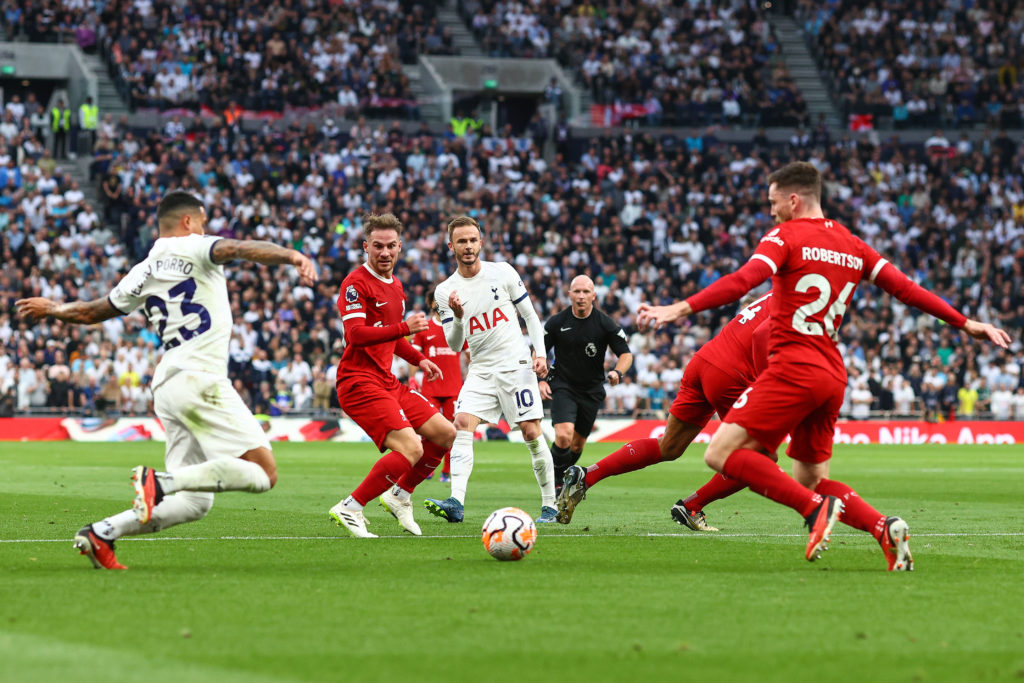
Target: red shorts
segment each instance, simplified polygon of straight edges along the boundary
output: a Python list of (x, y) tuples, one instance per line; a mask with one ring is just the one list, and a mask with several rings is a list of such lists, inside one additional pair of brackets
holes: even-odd
[(433, 396), (427, 393), (423, 394), (438, 407), (438, 411), (447, 419), (451, 422), (454, 418), (454, 409), (458, 396), (451, 396), (445, 397)]
[(385, 451), (384, 442), (390, 432), (409, 427), (417, 429), (438, 412), (437, 406), (420, 393), (401, 383), (396, 383), (393, 388), (384, 387), (380, 383), (360, 378), (340, 382), (337, 389), (340, 406), (346, 415), (365, 431), (381, 452)]
[(775, 364), (768, 367), (748, 390), (735, 402), (723, 421), (740, 425), (768, 451), (774, 452), (788, 434), (792, 438), (787, 453), (793, 459), (808, 463), (825, 462), (831, 458), (836, 420), (843, 401), (846, 385), (820, 367), (803, 364)]
[(670, 408), (670, 414), (683, 422), (703, 427), (716, 411), (721, 417), (726, 414), (748, 385), (741, 379), (707, 362), (698, 355), (693, 357), (687, 365), (680, 383), (680, 388)]

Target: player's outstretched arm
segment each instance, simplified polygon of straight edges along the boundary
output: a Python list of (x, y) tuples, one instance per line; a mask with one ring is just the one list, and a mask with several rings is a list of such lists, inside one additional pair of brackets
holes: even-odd
[(663, 306), (656, 306), (646, 303), (641, 303), (638, 309), (637, 325), (642, 329), (656, 329), (664, 324), (670, 323), (693, 313), (692, 309), (687, 301), (683, 301)]
[(975, 339), (988, 340), (1003, 348), (1007, 348), (1010, 341), (1008, 333), (990, 324), (968, 319), (961, 313), (952, 307), (939, 297), (912, 281), (897, 268), (887, 261), (880, 261), (874, 283), (904, 303), (913, 306), (962, 330)]
[(59, 304), (49, 299), (41, 297), (34, 297), (26, 299), (18, 300), (16, 304), (18, 316), (30, 320), (36, 320), (51, 317), (67, 322), (82, 324), (95, 324), (122, 315), (121, 311), (117, 310), (108, 299), (99, 299), (92, 301), (81, 301)]
[(292, 265), (298, 270), (300, 281), (307, 285), (313, 284), (317, 279), (316, 267), (311, 260), (296, 250), (282, 247), (266, 241), (250, 240), (220, 239), (215, 242), (211, 250), (211, 258), (216, 263), (221, 264), (240, 259), (267, 265)]
[(755, 254), (750, 260), (733, 273), (720, 278), (708, 287), (684, 301), (666, 306), (653, 306), (644, 303), (639, 307), (638, 323), (641, 328), (649, 327), (656, 328), (663, 324), (672, 322), (693, 313), (718, 307), (739, 300), (742, 296), (774, 274), (774, 267)]
[(1007, 332), (990, 324), (969, 319), (964, 323), (963, 331), (973, 338), (981, 340), (987, 340), (1003, 348), (1008, 348), (1011, 338)]

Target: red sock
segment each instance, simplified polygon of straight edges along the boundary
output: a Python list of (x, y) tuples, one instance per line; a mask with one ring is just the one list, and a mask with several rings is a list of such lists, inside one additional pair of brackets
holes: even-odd
[(435, 469), (445, 455), (445, 451), (438, 446), (426, 439), (422, 439), (423, 455), (415, 465), (398, 480), (397, 484), (403, 489), (411, 493), (420, 483), (432, 475)]
[(844, 483), (834, 480), (822, 479), (814, 490), (817, 494), (834, 496), (842, 500), (845, 507), (839, 518), (840, 521), (854, 528), (871, 533), (876, 539), (880, 538), (883, 531), (886, 517), (861, 498), (858, 493)]
[(412, 467), (404, 455), (399, 452), (391, 451), (380, 458), (374, 465), (364, 480), (351, 494), (356, 501), (364, 506), (369, 502), (381, 494), (401, 479), (404, 474), (410, 471)]
[(822, 497), (801, 485), (785, 473), (778, 465), (765, 455), (749, 449), (738, 449), (731, 454), (726, 461), (724, 469), (726, 475), (747, 484), (751, 490), (774, 501), (792, 508), (806, 518), (822, 501)]
[(450, 475), (450, 450), (445, 452), (444, 457), (442, 473), (444, 475)]
[(622, 447), (589, 467), (585, 479), (588, 488), (605, 478), (637, 470), (662, 461), (658, 439), (648, 438), (627, 443)]
[(700, 511), (707, 505), (715, 501), (729, 496), (746, 488), (746, 484), (721, 474), (716, 473), (707, 483), (683, 501), (685, 506), (692, 512)]

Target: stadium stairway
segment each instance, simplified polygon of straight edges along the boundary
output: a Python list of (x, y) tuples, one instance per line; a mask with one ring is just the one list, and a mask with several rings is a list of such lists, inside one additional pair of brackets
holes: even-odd
[(420, 64), (402, 64), (402, 72), (409, 80), (409, 85), (412, 96), (419, 104), (421, 119), (429, 123), (438, 123), (442, 122), (441, 106), (439, 102), (425, 91), (421, 79), (421, 72), (422, 68)]
[(447, 0), (437, 10), (438, 21), (442, 26), (451, 28), (453, 44), (461, 57), (478, 57), (484, 55), (483, 51), (473, 35), (457, 12), (455, 0)]
[(83, 60), (88, 68), (92, 71), (97, 79), (98, 91), (98, 106), (101, 119), (108, 113), (113, 115), (114, 121), (119, 121), (121, 117), (129, 114), (129, 108), (122, 99), (121, 95), (113, 81), (110, 77), (106, 63), (97, 55), (83, 53)]
[(792, 17), (774, 14), (770, 18), (770, 22), (780, 42), (785, 47), (782, 54), (784, 63), (806, 101), (812, 125), (817, 122), (820, 114), (824, 114), (826, 122), (830, 128), (840, 128), (844, 127), (839, 114), (829, 94), (829, 90), (807, 45), (798, 24)]

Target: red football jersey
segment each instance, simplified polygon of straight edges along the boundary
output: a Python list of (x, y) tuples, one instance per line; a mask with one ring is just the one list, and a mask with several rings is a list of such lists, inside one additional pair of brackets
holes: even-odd
[(773, 362), (809, 364), (820, 366), (842, 381), (846, 381), (845, 366), (837, 348), (838, 330), (857, 285), (864, 278), (873, 279), (887, 262), (874, 250), (836, 221), (824, 218), (804, 218), (784, 222), (767, 233), (750, 259), (758, 259), (768, 264), (772, 270), (773, 296), (770, 301), (771, 328), (769, 354)]
[(751, 385), (767, 364), (768, 353), (769, 311), (769, 301), (773, 294), (769, 292), (743, 309), (711, 340), (700, 348), (697, 353), (705, 362), (742, 380), (746, 386)]
[[(379, 328), (403, 324), (405, 309), (405, 296), (403, 287), (396, 278), (384, 279), (372, 271), (368, 265), (364, 264), (348, 275), (342, 283), (337, 304), (348, 337), (352, 327), (364, 325)], [(348, 342), (338, 368), (339, 382), (342, 378), (356, 374), (367, 375), (389, 384), (398, 382), (391, 370), (396, 346), (403, 335), (397, 329), (394, 338), (362, 346)]]
[(412, 340), (413, 347), (418, 350), (437, 365), (443, 374), (443, 379), (422, 382), (421, 392), (428, 397), (448, 398), (458, 396), (463, 383), (461, 364), (461, 353), (452, 351), (447, 344), (442, 325), (432, 316), (429, 321), (429, 326), (427, 330), (417, 333)]

